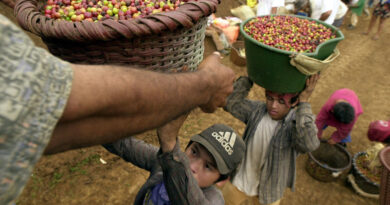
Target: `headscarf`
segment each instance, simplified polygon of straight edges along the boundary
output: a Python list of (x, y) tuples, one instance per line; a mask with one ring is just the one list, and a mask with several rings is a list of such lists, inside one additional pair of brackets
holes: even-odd
[(270, 96), (274, 98), (281, 99), (283, 99), (286, 105), (290, 108), (292, 106), (291, 101), (291, 99), (299, 94), (300, 93), (279, 93), (267, 90), (266, 91), (266, 96)]

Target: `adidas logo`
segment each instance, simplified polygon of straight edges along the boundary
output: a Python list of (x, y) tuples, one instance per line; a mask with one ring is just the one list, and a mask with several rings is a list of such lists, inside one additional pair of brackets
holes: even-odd
[(233, 149), (237, 136), (236, 135), (234, 132), (213, 132), (212, 135), (219, 143), (220, 141), (221, 146), (224, 147), (225, 151), (230, 155), (232, 154), (234, 150)]

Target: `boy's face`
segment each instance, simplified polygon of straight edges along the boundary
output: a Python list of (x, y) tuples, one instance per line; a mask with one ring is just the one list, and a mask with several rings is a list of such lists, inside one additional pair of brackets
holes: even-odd
[(290, 109), (290, 108), (287, 104), (283, 98), (279, 97), (271, 96), (266, 94), (266, 101), (267, 111), (273, 120), (280, 120), (284, 118), (288, 113)]
[(212, 185), (220, 178), (220, 174), (215, 161), (212, 155), (207, 151), (205, 147), (200, 144), (196, 142), (192, 142), (192, 144), (184, 151), (189, 159), (190, 164), (190, 168), (195, 179), (197, 180), (199, 187), (204, 188)]

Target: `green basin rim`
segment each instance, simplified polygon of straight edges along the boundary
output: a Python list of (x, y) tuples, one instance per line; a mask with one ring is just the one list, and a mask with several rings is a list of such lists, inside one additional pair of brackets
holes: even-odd
[(332, 25), (326, 23), (322, 21), (303, 16), (295, 15), (263, 15), (261, 16), (256, 16), (248, 19), (242, 22), (240, 26), (241, 33), (245, 36), (245, 38), (258, 45), (266, 48), (275, 52), (277, 52), (285, 54), (290, 55), (297, 52), (288, 51), (280, 49), (267, 45), (256, 40), (246, 33), (243, 28), (246, 23), (251, 20), (255, 18), (267, 16), (291, 16), (310, 20), (311, 21), (315, 21), (320, 24), (327, 26), (325, 27), (329, 27), (332, 29), (332, 33), (334, 30), (336, 33), (336, 38), (331, 39), (326, 41), (322, 43), (317, 46), (315, 52), (310, 53), (302, 52), (305, 55), (310, 56), (308, 57), (317, 56), (320, 49), (323, 45), (334, 42), (335, 41), (340, 41), (344, 39), (344, 37), (343, 33), (339, 29)]

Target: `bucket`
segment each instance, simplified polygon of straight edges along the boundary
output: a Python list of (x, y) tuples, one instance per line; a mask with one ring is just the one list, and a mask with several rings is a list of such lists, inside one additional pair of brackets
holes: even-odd
[[(293, 52), (283, 50), (266, 45), (254, 39), (244, 31), (244, 26), (247, 22), (256, 17), (252, 17), (241, 23), (240, 28), (240, 33), (244, 36), (246, 57), (247, 61), (247, 68), (248, 74), (252, 81), (266, 89), (274, 92), (285, 93), (293, 93), (300, 92), (304, 88), (307, 76), (302, 73), (290, 64), (290, 56)], [(295, 15), (291, 15), (296, 17), (311, 20), (323, 25), (326, 27), (331, 29), (336, 35), (336, 37), (318, 45), (314, 53), (304, 53), (304, 55), (320, 60), (324, 60), (331, 55), (339, 42), (344, 39), (344, 36), (338, 28), (318, 20), (303, 16)], [(276, 15), (280, 17), (284, 15)]]
[(380, 189), (380, 205), (390, 205), (390, 148), (389, 146), (385, 148), (379, 153), (379, 156), (380, 160), (383, 165), (381, 178)]
[(306, 166), (306, 171), (314, 178), (320, 181), (325, 182), (329, 182), (334, 181), (339, 178), (347, 176), (348, 173), (351, 166), (351, 156), (347, 150), (342, 146), (338, 144), (332, 145), (329, 144), (325, 141), (321, 141), (319, 148), (312, 152), (308, 153), (309, 157)]
[(232, 44), (230, 56), (230, 60), (236, 65), (241, 66), (245, 66), (246, 64), (246, 60), (245, 56), (240, 55), (240, 50), (245, 48), (244, 43), (243, 41), (236, 41), (236, 42)]
[(369, 179), (365, 174), (361, 172), (359, 167), (358, 166), (357, 160), (358, 158), (367, 154), (366, 152), (359, 152), (355, 154), (352, 161), (352, 173), (354, 177), (356, 185), (360, 188), (360, 190), (366, 193), (371, 194), (379, 194), (379, 184)]

